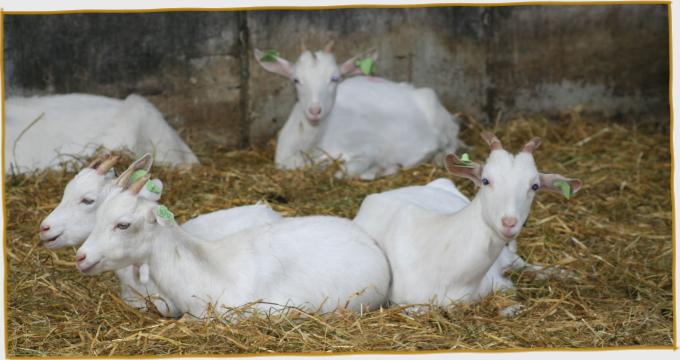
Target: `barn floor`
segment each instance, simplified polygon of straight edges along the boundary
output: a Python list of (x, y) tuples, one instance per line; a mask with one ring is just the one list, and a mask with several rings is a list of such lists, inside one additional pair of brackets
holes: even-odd
[[(73, 174), (62, 172), (45, 172), (32, 177), (15, 177), (6, 179), (8, 282), (8, 354), (36, 356), (53, 355), (198, 354), (294, 352), (345, 352), (528, 348), (591, 348), (648, 345), (671, 346), (673, 341), (671, 199), (670, 180), (669, 126), (650, 123), (616, 123), (583, 119), (575, 112), (554, 123), (541, 118), (519, 119), (495, 127), (506, 148), (517, 149), (532, 136), (542, 136), (544, 141), (536, 156), (539, 168), (582, 179), (585, 185), (575, 197), (568, 201), (552, 194), (538, 195), (531, 215), (518, 241), (520, 254), (532, 263), (559, 265), (576, 273), (573, 279), (536, 280), (529, 273), (511, 273), (519, 289), (513, 294), (495, 294), (479, 304), (438, 309), (419, 315), (405, 315), (398, 307), (359, 315), (339, 311), (332, 314), (306, 314), (292, 308), (286, 315), (250, 317), (235, 324), (218, 319), (199, 321), (188, 319), (168, 320), (151, 313), (141, 313), (125, 306), (116, 296), (118, 285), (112, 273), (97, 277), (83, 277), (73, 266), (75, 249), (48, 250), (40, 246), (36, 231), (39, 223), (59, 201), (64, 187)], [(371, 182), (334, 180), (332, 170), (281, 172), (272, 166), (273, 148), (271, 142), (265, 150), (226, 152), (193, 144), (204, 165), (189, 174), (180, 174), (170, 169), (155, 167), (154, 172), (165, 181), (164, 203), (183, 221), (201, 213), (263, 200), (286, 215), (329, 214), (352, 217), (366, 194), (412, 184), (423, 184), (446, 173), (441, 169), (426, 164), (393, 177)], [(461, 136), (472, 148), (469, 152), (473, 159), (485, 158), (487, 150), (478, 135), (482, 127), (473, 119), (467, 119)], [(498, 310), (512, 304), (521, 304), (521, 312), (511, 319), (499, 317)], [(468, 196), (474, 192), (471, 184), (463, 180), (455, 180)]]

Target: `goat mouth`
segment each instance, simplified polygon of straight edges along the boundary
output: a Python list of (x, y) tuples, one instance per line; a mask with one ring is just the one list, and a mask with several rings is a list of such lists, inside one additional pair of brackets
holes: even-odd
[(500, 232), (503, 237), (510, 240), (514, 238), (518, 235), (519, 231), (520, 230), (514, 230), (513, 228), (503, 227), (501, 231)]
[(307, 118), (308, 122), (312, 125), (315, 126), (319, 124), (321, 119), (321, 116), (319, 115), (308, 115)]
[(60, 238), (63, 234), (64, 233), (61, 233), (51, 238), (46, 239), (42, 240), (45, 246), (49, 248), (50, 247), (54, 246), (56, 240)]
[(81, 268), (80, 266), (77, 266), (79, 271), (82, 273), (86, 274), (90, 272), (93, 268), (101, 262), (101, 259), (97, 261), (90, 265), (85, 268)]

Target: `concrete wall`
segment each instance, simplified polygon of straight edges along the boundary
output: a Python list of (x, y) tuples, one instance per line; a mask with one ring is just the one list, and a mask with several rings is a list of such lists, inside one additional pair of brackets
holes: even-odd
[(7, 95), (20, 94), (86, 92), (123, 98), (131, 93), (141, 94), (154, 103), (176, 127), (195, 127), (201, 130), (200, 135), (211, 137), (215, 142), (236, 145), (240, 144), (240, 66), (237, 19), (236, 13), (224, 12), (199, 13), (103, 14), (33, 15), (5, 15), (5, 54)]
[(452, 112), (462, 111), (483, 120), (495, 119), (500, 113), (504, 119), (513, 114), (537, 112), (552, 115), (580, 106), (586, 111), (617, 117), (629, 114), (655, 116), (660, 121), (668, 121), (668, 22), (666, 5), (601, 5), (577, 6), (444, 7), (391, 9), (269, 10), (241, 12), (186, 12), (117, 14), (5, 15), (5, 72), (8, 95), (85, 92), (121, 97), (134, 92), (151, 99), (174, 125), (215, 144), (236, 147), (268, 140), (284, 123), (296, 97), (289, 81), (262, 70), (252, 57), (252, 48), (274, 49), (293, 62), (298, 56), (299, 40), (304, 37), (309, 48), (321, 47), (328, 39), (336, 39), (336, 57), (341, 61), (372, 46), (379, 49), (378, 73), (388, 78), (434, 88)]

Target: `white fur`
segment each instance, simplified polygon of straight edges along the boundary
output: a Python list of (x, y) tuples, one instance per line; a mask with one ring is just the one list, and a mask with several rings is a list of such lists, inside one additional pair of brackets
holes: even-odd
[[(12, 97), (6, 100), (6, 129), (7, 139), (5, 149), (5, 172), (28, 172), (41, 169), (56, 168), (61, 162), (70, 160), (75, 156), (91, 156), (99, 146), (112, 150), (127, 148), (137, 155), (150, 152), (154, 154), (158, 162), (173, 165), (194, 164), (198, 163), (198, 159), (153, 105), (139, 95), (130, 95), (124, 100), (84, 94), (70, 94), (28, 98)], [(28, 126), (43, 114), (42, 118), (29, 127)]]
[[(55, 209), (41, 222), (40, 227), (49, 226), (49, 231), (40, 231), (40, 238), (46, 247), (54, 249), (69, 246), (79, 246), (89, 235), (94, 225), (97, 208), (105, 196), (105, 191), (110, 185), (115, 177), (112, 171), (104, 175), (98, 175), (95, 169), (83, 168), (74, 178), (70, 180), (66, 186), (61, 200)], [(94, 201), (90, 205), (82, 201)]]
[[(226, 236), (249, 228), (277, 222), (281, 220), (282, 216), (265, 204), (254, 204), (214, 212), (198, 216), (189, 220), (180, 226), (187, 233), (209, 242), (218, 240)], [(151, 298), (159, 313), (168, 317), (180, 317), (182, 313), (178, 308), (162, 291), (152, 278), (145, 282), (140, 276), (140, 265), (132, 265), (115, 271), (121, 285), (121, 297), (131, 306), (141, 309), (146, 309), (146, 298)], [(141, 266), (149, 266), (143, 264)]]
[[(444, 178), (439, 178), (423, 186), (409, 186), (384, 192), (372, 199), (372, 208), (377, 209), (381, 207), (386, 209), (390, 207), (399, 206), (399, 207), (416, 206), (425, 210), (440, 214), (452, 214), (462, 209), (470, 203), (469, 199), (459, 191), (451, 180)], [(516, 240), (513, 239), (509, 244), (502, 249), (501, 253), (485, 276), (484, 282), (485, 286), (489, 286), (494, 290), (500, 291), (514, 288), (512, 282), (503, 275), (507, 269), (520, 269), (528, 267), (535, 270), (541, 269), (539, 266), (528, 264), (516, 253), (517, 249)], [(360, 211), (356, 218), (357, 222), (365, 223), (370, 222), (366, 211)], [(374, 234), (374, 236), (383, 236)]]
[[(94, 227), (97, 209), (104, 200), (112, 188), (113, 174), (99, 175), (94, 169), (84, 168), (66, 186), (61, 202), (42, 222), (41, 226), (50, 226), (49, 230), (39, 234), (46, 247), (53, 249), (69, 246), (79, 246), (87, 239)], [(199, 216), (189, 220), (181, 226), (188, 232), (209, 241), (214, 240), (250, 227), (279, 221), (282, 216), (263, 203), (217, 211)], [(121, 286), (121, 298), (131, 306), (142, 309), (146, 308), (145, 297), (152, 297), (159, 312), (167, 316), (179, 316), (176, 308), (171, 302), (161, 296), (158, 288), (153, 281), (141, 282), (138, 267), (131, 266), (115, 271)], [(81, 201), (84, 197), (95, 201), (91, 204), (85, 204)]]
[[(433, 90), (426, 88), (416, 88), (410, 84), (393, 82), (382, 78), (360, 76), (341, 81), (330, 81), (334, 78), (339, 79), (341, 75), (354, 75), (357, 71), (353, 61), (362, 56), (357, 56), (338, 66), (333, 54), (325, 51), (304, 51), (296, 63), (292, 65), (278, 57), (276, 62), (259, 62), (265, 69), (290, 78), (295, 82), (298, 100), (278, 137), (275, 159), (277, 166), (284, 169), (296, 169), (314, 162), (322, 162), (330, 158), (344, 160), (344, 172), (337, 174), (367, 179), (394, 174), (401, 168), (408, 168), (430, 160), (441, 153), (452, 152), (457, 148), (459, 125), (442, 105)], [(321, 108), (321, 113), (315, 116), (310, 109)], [(371, 52), (365, 57), (377, 58), (377, 53)], [(258, 62), (263, 53), (256, 51)]]
[[(401, 304), (423, 304), (431, 302), (438, 305), (448, 305), (451, 301), (476, 302), (493, 290), (513, 288), (511, 281), (503, 277), (503, 270), (509, 267), (522, 267), (526, 265), (516, 254), (516, 239), (528, 215), (535, 193), (531, 186), (539, 183), (543, 188), (542, 175), (537, 172), (532, 154), (524, 152), (514, 155), (500, 149), (491, 152), (487, 162), (481, 170), (479, 179), (486, 178), (491, 184), (482, 186), (473, 200), (468, 203), (460, 193), (454, 193), (445, 180), (439, 179), (425, 186), (401, 189), (370, 195), (363, 202), (354, 222), (361, 226), (376, 240), (385, 252), (390, 262), (393, 278), (390, 293), (390, 301)], [(501, 221), (504, 216), (517, 218), (517, 223), (511, 228), (504, 226)], [(448, 188), (449, 195), (436, 191)], [(449, 204), (437, 203), (437, 197)]]
[[(96, 274), (133, 265), (148, 264), (151, 278), (158, 286), (162, 293), (175, 304), (180, 312), (202, 317), (209, 303), (219, 312), (254, 301), (265, 301), (256, 307), (263, 310), (278, 309), (283, 305), (301, 306), (309, 310), (329, 311), (341, 306), (358, 312), (365, 306), (375, 309), (385, 302), (389, 281), (389, 268), (383, 253), (369, 236), (348, 219), (321, 216), (285, 219), (273, 224), (250, 228), (216, 241), (205, 241), (192, 236), (177, 226), (157, 216), (155, 204), (119, 188), (113, 191), (98, 210), (96, 224), (92, 233), (78, 251), (78, 255), (86, 257), (77, 267), (86, 274)], [(121, 230), (118, 224), (129, 224), (129, 228)]]

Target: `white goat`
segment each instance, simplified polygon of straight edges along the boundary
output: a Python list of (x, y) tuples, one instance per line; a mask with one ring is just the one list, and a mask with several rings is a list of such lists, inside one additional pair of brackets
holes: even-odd
[[(420, 204), (421, 200), (408, 201), (408, 197), (398, 196), (391, 192), (370, 195), (363, 202), (354, 222), (361, 226), (379, 243), (389, 259), (393, 276), (390, 297), (391, 302), (402, 304), (423, 304), (432, 302), (438, 305), (448, 305), (451, 301), (476, 302), (496, 288), (512, 287), (512, 283), (503, 277), (502, 270), (519, 259), (523, 263), (507, 245), (514, 242), (528, 216), (536, 191), (540, 189), (561, 193), (559, 186), (566, 186), (571, 196), (581, 188), (581, 182), (554, 174), (542, 174), (537, 171), (532, 152), (540, 143), (540, 139), (535, 138), (528, 142), (519, 154), (513, 155), (503, 149), (500, 142), (493, 134), (487, 133), (482, 135), (492, 150), (484, 166), (471, 162), (462, 162), (453, 154), (446, 156), (446, 167), (452, 174), (468, 178), (482, 186), (472, 201), (453, 213), (428, 209)], [(465, 201), (457, 200), (459, 205)]]
[[(106, 159), (98, 159), (82, 170), (67, 184), (61, 202), (46, 218), (40, 225), (40, 237), (47, 248), (55, 249), (70, 246), (79, 246), (87, 239), (94, 227), (97, 209), (112, 188), (114, 177), (112, 168), (118, 160), (118, 156), (112, 156)], [(263, 203), (217, 211), (199, 216), (188, 221), (181, 226), (188, 232), (207, 240), (214, 240), (250, 227), (279, 221), (282, 216)], [(138, 267), (131, 266), (115, 271), (121, 285), (121, 298), (132, 307), (146, 309), (145, 297), (150, 297), (160, 313), (166, 316), (176, 316), (180, 315), (172, 303), (161, 296), (157, 287), (152, 281), (145, 281)], [(127, 174), (141, 169), (148, 171), (152, 164), (151, 155), (147, 154), (128, 167)]]
[(148, 176), (128, 186), (123, 178), (97, 211), (95, 229), (77, 252), (77, 268), (85, 274), (95, 274), (132, 265), (148, 264), (150, 277), (181, 312), (202, 318), (208, 305), (212, 304), (217, 311), (224, 312), (226, 307), (234, 307), (260, 300), (264, 302), (256, 306), (260, 310), (278, 309), (283, 305), (300, 306), (310, 310), (329, 311), (343, 306), (355, 311), (378, 307), (385, 302), (390, 278), (387, 260), (378, 246), (364, 231), (347, 219), (320, 216), (285, 219), (275, 223), (247, 229), (216, 241), (208, 242), (192, 236), (180, 228), (154, 203), (139, 197), (138, 192)]
[(153, 153), (159, 163), (165, 163), (171, 165), (183, 165), (198, 164), (198, 159), (153, 105), (140, 96), (130, 95), (124, 100), (85, 94), (70, 94), (27, 98), (13, 97), (6, 99), (6, 129), (7, 133), (5, 172), (23, 172), (58, 167), (61, 162), (71, 159), (73, 155), (82, 156), (91, 156), (100, 146), (112, 150), (127, 148), (139, 156), (147, 152)]
[[(374, 209), (379, 202), (384, 208), (399, 206), (415, 206), (439, 214), (452, 214), (466, 207), (471, 201), (459, 191), (450, 179), (439, 178), (423, 186), (410, 186), (383, 192), (371, 200), (371, 205)], [(526, 269), (536, 272), (537, 277), (548, 277), (551, 272), (539, 266), (527, 263), (517, 254), (517, 244), (515, 238), (502, 249), (501, 253), (487, 273), (484, 281), (491, 285), (494, 291), (502, 291), (516, 288), (513, 283), (504, 276), (504, 272), (509, 269), (521, 270)], [(369, 222), (364, 211), (361, 217), (357, 216), (357, 221), (364, 222)]]
[(361, 73), (357, 66), (357, 61), (368, 58), (375, 61), (378, 52), (371, 51), (355, 56), (338, 66), (331, 51), (332, 41), (321, 51), (312, 52), (304, 49), (296, 63), (292, 65), (283, 58), (255, 50), (256, 59), (265, 70), (290, 78), (295, 84), (298, 100), (278, 137), (275, 159), (277, 166), (284, 169), (294, 169), (330, 158), (344, 160), (344, 172), (339, 172), (337, 176), (347, 175), (368, 180), (396, 173), (401, 168), (409, 168), (457, 149), (459, 125), (439, 101), (434, 91), (429, 88), (416, 88), (406, 83), (396, 83), (378, 77), (358, 76), (343, 81), (342, 77)]

